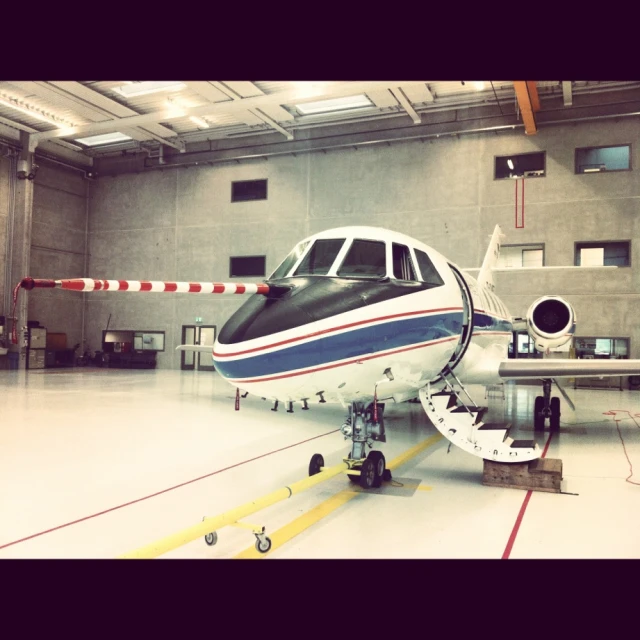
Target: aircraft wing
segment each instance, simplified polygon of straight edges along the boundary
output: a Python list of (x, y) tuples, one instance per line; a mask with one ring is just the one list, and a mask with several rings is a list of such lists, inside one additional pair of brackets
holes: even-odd
[(583, 377), (596, 377), (634, 375), (640, 375), (640, 360), (619, 359), (607, 360), (561, 359), (508, 359), (500, 363), (498, 372), (501, 378), (505, 379)]

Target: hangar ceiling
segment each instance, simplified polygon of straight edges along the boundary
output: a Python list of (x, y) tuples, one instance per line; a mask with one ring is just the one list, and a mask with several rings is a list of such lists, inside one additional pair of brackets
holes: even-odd
[(99, 175), (208, 162), (216, 162), (327, 149), (477, 132), (521, 129), (523, 134), (534, 135), (538, 129), (562, 123), (640, 115), (640, 82), (606, 81), (269, 81), (0, 81), (0, 142), (16, 149), (26, 144), (40, 155)]

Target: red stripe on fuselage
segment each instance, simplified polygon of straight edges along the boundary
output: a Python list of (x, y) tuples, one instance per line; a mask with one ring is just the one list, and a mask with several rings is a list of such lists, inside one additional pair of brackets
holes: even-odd
[(461, 335), (457, 335), (448, 338), (426, 344), (408, 347), (373, 355), (363, 357), (359, 357), (349, 361), (315, 368), (297, 372), (262, 378), (245, 380), (247, 379), (229, 379), (229, 382), (239, 384), (263, 382), (309, 374), (319, 371), (335, 368), (365, 361), (407, 351), (423, 348), (459, 339)]
[(222, 353), (212, 352), (215, 357), (221, 358), (238, 356), (288, 344), (309, 338), (327, 334), (333, 332), (375, 322), (397, 318), (425, 314), (430, 314), (448, 311), (462, 311), (462, 307), (453, 307), (451, 308), (446, 308), (416, 311), (379, 317), (355, 322), (314, 332), (301, 336), (292, 338), (264, 346), (249, 349), (232, 353)]

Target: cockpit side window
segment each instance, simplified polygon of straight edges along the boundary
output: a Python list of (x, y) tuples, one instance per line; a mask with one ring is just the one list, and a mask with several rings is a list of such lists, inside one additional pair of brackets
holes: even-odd
[(339, 276), (367, 276), (382, 277), (386, 275), (385, 243), (380, 241), (361, 240), (355, 239), (352, 244), (337, 274)]
[(269, 279), (277, 279), (285, 277), (304, 252), (310, 241), (303, 241), (296, 246), (293, 250), (273, 273)]
[(324, 239), (316, 240), (310, 251), (306, 255), (295, 272), (294, 276), (315, 275), (326, 275), (330, 269), (345, 241), (345, 238), (339, 239)]
[(444, 284), (444, 282), (436, 270), (428, 255), (423, 251), (415, 249), (415, 254), (422, 277), (422, 281), (434, 287), (440, 286)]
[(417, 279), (413, 265), (409, 249), (407, 246), (394, 243), (392, 243), (393, 273), (394, 277), (400, 280), (407, 280), (416, 281)]

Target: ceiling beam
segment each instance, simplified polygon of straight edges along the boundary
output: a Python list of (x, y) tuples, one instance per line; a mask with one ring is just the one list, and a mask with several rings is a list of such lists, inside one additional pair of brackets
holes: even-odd
[(421, 120), (420, 116), (416, 112), (400, 87), (395, 87), (394, 89), (390, 89), (391, 92), (397, 99), (410, 116), (415, 124), (420, 124)]
[[(525, 131), (526, 135), (536, 135), (537, 129), (534, 114), (534, 105), (528, 81), (515, 81), (513, 82), (520, 111), (525, 127)], [(535, 96), (539, 109), (539, 101), (534, 83)]]
[(262, 120), (268, 124), (273, 128), (281, 133), (289, 140), (293, 140), (294, 138), (293, 134), (285, 129), (274, 120), (258, 109), (254, 109), (256, 110), (250, 111), (252, 113)]
[[(75, 127), (60, 129), (34, 134), (40, 140), (103, 133), (118, 131), (120, 127), (142, 126), (151, 123), (164, 122), (186, 116), (201, 116), (214, 115), (218, 113), (235, 113), (269, 104), (283, 105), (296, 103), (314, 99), (338, 97), (365, 93), (369, 90), (388, 88), (391, 83), (378, 81), (374, 82), (362, 82), (334, 83), (323, 87), (301, 88), (297, 87), (283, 92), (189, 108), (184, 108), (179, 116), (170, 109), (165, 109), (146, 114), (124, 117), (117, 121), (107, 122), (101, 122)], [(424, 83), (416, 81), (403, 83), (404, 86)]]
[(562, 86), (564, 106), (572, 106), (572, 81), (562, 81)]

